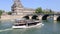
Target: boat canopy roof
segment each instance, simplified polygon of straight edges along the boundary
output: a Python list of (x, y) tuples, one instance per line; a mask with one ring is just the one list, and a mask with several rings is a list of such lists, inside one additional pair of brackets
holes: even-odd
[(23, 18), (19, 18), (21, 19), (14, 19), (17, 20), (27, 20)]

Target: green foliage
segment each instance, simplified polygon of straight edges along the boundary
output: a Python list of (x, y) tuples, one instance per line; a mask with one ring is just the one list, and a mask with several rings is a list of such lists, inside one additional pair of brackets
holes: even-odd
[(0, 10), (0, 17), (4, 11), (5, 12), (4, 10)]
[(36, 14), (41, 13), (42, 13), (42, 8), (40, 7), (36, 9), (35, 13), (38, 13)]
[(40, 7), (36, 9), (35, 12), (35, 13), (40, 14), (38, 13), (47, 14), (54, 14), (54, 12), (50, 9), (49, 9), (45, 11), (41, 9), (43, 8)]
[(53, 14), (53, 11), (50, 9), (47, 13), (49, 14)]
[(54, 13), (51, 9), (47, 11), (43, 11), (45, 15), (46, 14), (54, 14)]
[(9, 10), (8, 15), (11, 15), (13, 13), (10, 11)]
[(53, 12), (50, 8), (50, 12), (49, 10), (50, 14), (53, 14)]

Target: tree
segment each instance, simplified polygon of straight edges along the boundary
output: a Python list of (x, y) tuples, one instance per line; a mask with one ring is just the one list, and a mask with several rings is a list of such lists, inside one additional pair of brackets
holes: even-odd
[(9, 10), (8, 15), (11, 15), (13, 13), (10, 11)]
[(42, 13), (42, 8), (40, 7), (36, 9), (35, 13), (38, 13), (36, 14), (41, 13)]
[(53, 11), (50, 9), (46, 10), (45, 9), (44, 14), (53, 14)]
[(49, 14), (53, 14), (54, 13), (50, 8), (49, 13)]
[(5, 12), (4, 10), (0, 10), (0, 17), (4, 11)]

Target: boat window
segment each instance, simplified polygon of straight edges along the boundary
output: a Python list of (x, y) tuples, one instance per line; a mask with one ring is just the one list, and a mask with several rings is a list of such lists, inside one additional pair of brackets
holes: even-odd
[(22, 26), (27, 24), (17, 24), (14, 26)]

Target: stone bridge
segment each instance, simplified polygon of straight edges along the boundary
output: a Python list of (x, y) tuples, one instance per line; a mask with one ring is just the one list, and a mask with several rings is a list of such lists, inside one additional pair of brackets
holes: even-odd
[(52, 15), (44, 14), (37, 14), (39, 15), (35, 14), (33, 15), (27, 15), (22, 18), (31, 19), (36, 19), (41, 20), (45, 20), (51, 17), (52, 17)]
[(49, 18), (53, 18), (53, 20), (57, 20), (60, 21), (60, 14), (37, 14), (39, 15), (36, 14), (32, 15), (27, 15), (22, 18), (31, 19), (43, 20), (47, 20)]

